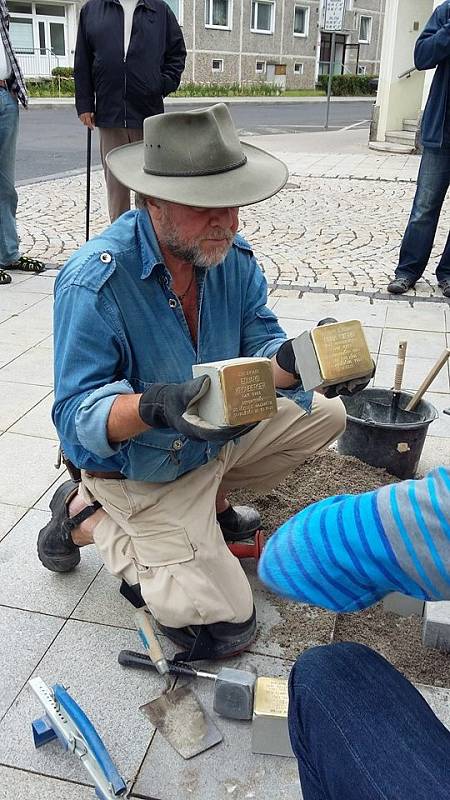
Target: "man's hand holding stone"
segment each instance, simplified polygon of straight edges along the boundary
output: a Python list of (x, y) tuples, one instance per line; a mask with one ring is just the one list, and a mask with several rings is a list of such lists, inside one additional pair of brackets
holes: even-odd
[(152, 384), (142, 395), (139, 402), (139, 414), (144, 423), (153, 428), (172, 428), (189, 438), (194, 440), (224, 443), (244, 434), (253, 428), (255, 424), (232, 427), (214, 427), (200, 418), (197, 412), (197, 404), (210, 388), (210, 378), (206, 374), (195, 379), (178, 384)]

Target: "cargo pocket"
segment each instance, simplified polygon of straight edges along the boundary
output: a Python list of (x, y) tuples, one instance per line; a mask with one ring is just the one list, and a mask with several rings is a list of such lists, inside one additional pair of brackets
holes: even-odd
[(178, 528), (173, 530), (157, 533), (139, 533), (132, 538), (133, 557), (137, 570), (141, 572), (171, 565), (184, 563), (193, 560), (195, 556), (195, 548), (190, 541), (185, 528)]

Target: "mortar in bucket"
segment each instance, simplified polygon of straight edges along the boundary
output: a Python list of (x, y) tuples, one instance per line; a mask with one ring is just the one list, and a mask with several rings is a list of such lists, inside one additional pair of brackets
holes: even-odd
[(432, 404), (422, 399), (412, 413), (404, 410), (414, 395), (400, 391), (398, 419), (391, 423), (385, 410), (391, 406), (393, 397), (392, 389), (369, 388), (353, 396), (341, 396), (347, 411), (347, 429), (338, 441), (338, 453), (345, 455), (351, 455), (372, 466), (384, 468), (394, 475), (402, 479), (411, 478), (415, 476), (430, 423), (438, 417), (438, 412)]

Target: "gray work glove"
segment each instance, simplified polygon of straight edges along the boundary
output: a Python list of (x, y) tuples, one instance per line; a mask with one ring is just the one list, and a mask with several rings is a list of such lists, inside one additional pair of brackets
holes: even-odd
[[(348, 396), (354, 395), (366, 388), (373, 376), (376, 368), (374, 361), (373, 366), (372, 372), (368, 375), (356, 379), (326, 387), (322, 391), (325, 397), (329, 399), (334, 398), (341, 395)], [(333, 318), (326, 318), (318, 322), (317, 327), (337, 322), (337, 320)]]
[(173, 428), (190, 439), (218, 443), (224, 443), (243, 435), (253, 428), (255, 424), (232, 427), (215, 427), (200, 418), (197, 411), (197, 403), (208, 391), (210, 384), (210, 376), (205, 375), (179, 384), (153, 384), (142, 394), (139, 404), (139, 415), (144, 422), (153, 428)]

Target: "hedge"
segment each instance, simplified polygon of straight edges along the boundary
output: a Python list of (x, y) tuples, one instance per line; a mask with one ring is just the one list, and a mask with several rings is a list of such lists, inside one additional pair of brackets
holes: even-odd
[[(374, 95), (373, 85), (370, 84), (378, 76), (343, 74), (345, 75), (334, 75), (332, 78), (332, 95), (337, 96), (345, 96)], [(329, 75), (320, 75), (318, 79), (318, 88), (327, 91)]]
[(243, 84), (235, 83), (228, 84), (214, 83), (206, 83), (202, 84), (196, 83), (185, 83), (171, 96), (180, 97), (193, 97), (197, 96), (204, 97), (245, 96), (276, 96), (283, 93), (278, 86), (260, 81), (260, 82)]
[(69, 67), (59, 66), (52, 69), (52, 76), (58, 77), (73, 78), (74, 76), (74, 67)]

